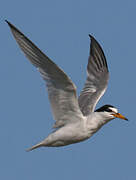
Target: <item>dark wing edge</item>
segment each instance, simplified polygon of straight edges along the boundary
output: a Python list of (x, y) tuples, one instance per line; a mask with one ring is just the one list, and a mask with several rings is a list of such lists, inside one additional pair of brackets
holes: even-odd
[(80, 108), (84, 116), (88, 116), (91, 112), (93, 112), (97, 103), (104, 93), (107, 87), (109, 76), (109, 72), (107, 63), (106, 58), (102, 49), (100, 45), (92, 35), (89, 35), (91, 41), (90, 46), (90, 53), (88, 61), (87, 70), (87, 77), (83, 90), (82, 90), (78, 100)]

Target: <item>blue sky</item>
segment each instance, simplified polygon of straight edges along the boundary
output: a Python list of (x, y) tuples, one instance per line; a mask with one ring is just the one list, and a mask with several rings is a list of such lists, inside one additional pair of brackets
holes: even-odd
[[(42, 1), (22, 0), (24, 1), (12, 0), (13, 1), (3, 0), (0, 7), (1, 18), (0, 25), (1, 38), (0, 43), (1, 50), (0, 71), (1, 92), (0, 95), (0, 141), (1, 145), (0, 150), (0, 179), (6, 180), (7, 179), (31, 180), (44, 179), (52, 180), (63, 179), (67, 180), (72, 179), (101, 180), (99, 179), (121, 180), (132, 180), (136, 179), (136, 145), (135, 141), (136, 135), (135, 104), (136, 98), (136, 52), (136, 2), (132, 0), (116, 0), (112, 1), (106, 0), (101, 1), (97, 0), (93, 1), (89, 0), (71, 0), (67, 1), (63, 0), (54, 1), (48, 0)], [(46, 90), (44, 82), (37, 71), (28, 61), (18, 47), (4, 19), (8, 20), (15, 25), (24, 33), (43, 51), (69, 75), (78, 88), (78, 93), (81, 91), (86, 77), (86, 68), (89, 51), (89, 40), (88, 33), (92, 34), (99, 42), (102, 46), (106, 56), (110, 72), (110, 79), (108, 88), (106, 93), (96, 107), (106, 104), (111, 104), (117, 107), (121, 113), (128, 117), (129, 122), (117, 119), (104, 126), (101, 130), (90, 139), (81, 143), (59, 148), (43, 148), (27, 153), (25, 149), (45, 138), (52, 130), (53, 120)]]

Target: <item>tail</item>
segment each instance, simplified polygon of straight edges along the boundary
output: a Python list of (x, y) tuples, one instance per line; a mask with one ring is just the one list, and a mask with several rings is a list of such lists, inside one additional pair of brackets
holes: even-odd
[(28, 152), (31, 151), (35, 149), (43, 146), (43, 142), (41, 142), (35, 145), (30, 148), (29, 147), (26, 151)]

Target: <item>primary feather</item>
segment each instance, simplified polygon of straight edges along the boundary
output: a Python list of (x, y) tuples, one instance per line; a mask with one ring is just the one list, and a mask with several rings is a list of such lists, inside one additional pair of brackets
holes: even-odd
[(37, 47), (22, 33), (14, 26), (10, 23), (11, 22), (6, 21), (10, 27), (13, 34), (18, 44), (26, 56), (34, 66), (36, 66), (41, 74), (43, 79), (46, 81), (47, 91), (48, 89), (48, 94), (51, 105), (54, 118), (56, 121), (54, 128), (57, 128), (64, 125), (68, 123), (70, 123), (71, 119), (70, 118), (68, 119), (67, 117), (73, 116), (73, 117), (72, 121), (76, 121), (82, 114), (79, 108), (78, 101), (76, 93), (76, 87), (66, 74), (52, 61)]
[(90, 55), (88, 60), (87, 71), (87, 77), (84, 88), (82, 90), (78, 100), (80, 108), (84, 116), (88, 116), (91, 112), (93, 112), (97, 103), (101, 97), (104, 93), (107, 87), (109, 77), (109, 73), (107, 64), (105, 56), (103, 51), (101, 47), (97, 41), (90, 35), (89, 35), (91, 40), (90, 49)]

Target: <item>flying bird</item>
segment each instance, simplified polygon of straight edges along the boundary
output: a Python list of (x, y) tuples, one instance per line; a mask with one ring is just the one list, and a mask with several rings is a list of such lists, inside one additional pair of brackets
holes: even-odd
[(103, 51), (100, 45), (92, 35), (89, 35), (91, 41), (90, 46), (90, 50), (87, 68), (87, 78), (83, 89), (81, 92), (79, 97), (77, 96), (76, 87), (75, 85), (62, 69), (61, 69), (46, 55), (31, 41), (21, 32), (13, 25), (8, 21), (6, 20), (16, 41), (21, 49), (29, 60), (39, 71), (44, 81), (45, 81), (51, 106), (54, 119), (56, 121), (53, 126), (55, 130), (50, 134), (44, 140), (28, 149), (27, 152), (40, 147), (54, 147), (65, 146), (71, 144), (80, 142), (85, 140), (89, 138), (100, 129), (103, 125), (112, 120), (116, 118), (120, 118), (125, 120), (129, 120), (119, 113), (117, 108), (111, 105), (105, 105), (100, 108), (95, 110), (96, 105), (100, 98), (102, 97), (106, 90), (109, 78), (109, 73), (107, 64), (105, 56)]

